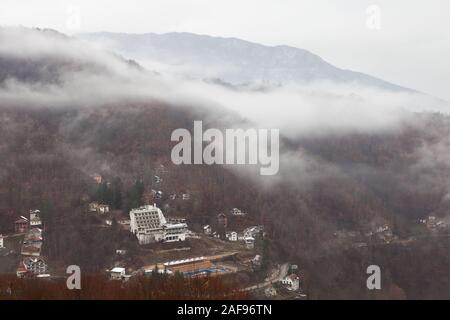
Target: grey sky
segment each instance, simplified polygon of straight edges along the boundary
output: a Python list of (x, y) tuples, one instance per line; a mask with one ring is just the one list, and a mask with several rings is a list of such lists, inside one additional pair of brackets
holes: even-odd
[[(130, 0), (124, 1), (90, 0), (44, 0), (36, 1), (14, 0), (0, 0), (0, 24), (53, 28), (69, 34), (80, 32), (106, 31), (136, 33), (181, 31), (229, 37), (236, 37), (269, 45), (285, 44), (310, 50), (339, 67), (365, 72), (391, 82), (429, 93), (450, 101), (450, 0), (375, 0), (371, 1), (363, 0), (226, 0)], [(366, 11), (369, 5), (377, 5), (381, 10), (381, 30), (370, 29), (365, 25), (368, 18)], [(78, 29), (73, 16), (80, 9), (80, 24)]]

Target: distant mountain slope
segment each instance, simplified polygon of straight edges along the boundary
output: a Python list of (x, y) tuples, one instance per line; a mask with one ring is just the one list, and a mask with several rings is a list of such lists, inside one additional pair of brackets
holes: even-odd
[(198, 78), (216, 78), (233, 84), (252, 83), (282, 84), (289, 83), (301, 83), (324, 80), (340, 83), (354, 83), (392, 90), (411, 90), (362, 73), (338, 68), (328, 63), (318, 56), (306, 50), (287, 46), (279, 46), (271, 47), (234, 38), (223, 38), (187, 33), (177, 33), (157, 34), (153, 33), (141, 34), (130, 34), (101, 32), (97, 33), (80, 34), (79, 37), (86, 40), (103, 41), (122, 54), (134, 59), (159, 63), (175, 67), (185, 75)]

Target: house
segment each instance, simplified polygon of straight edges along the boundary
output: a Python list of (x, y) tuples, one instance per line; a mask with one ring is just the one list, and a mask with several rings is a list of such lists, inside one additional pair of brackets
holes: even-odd
[(228, 232), (226, 235), (226, 236), (229, 241), (233, 241), (233, 242), (238, 240), (238, 236), (237, 232), (233, 231), (232, 232)]
[(187, 229), (187, 224), (183, 222), (179, 223), (171, 223), (167, 221), (162, 212), (156, 205), (147, 205), (130, 210), (130, 231), (136, 235), (140, 244), (146, 244), (154, 242), (162, 242), (185, 241)]
[(23, 259), (23, 264), (27, 272), (34, 275), (46, 274), (48, 269), (48, 267), (45, 261), (42, 257), (27, 257)]
[(245, 237), (244, 239), (246, 246), (247, 249), (252, 249), (254, 248), (255, 238), (251, 237)]
[(96, 212), (98, 211), (99, 203), (97, 202), (92, 202), (90, 203), (89, 203), (88, 207), (88, 211), (91, 212)]
[(16, 274), (17, 278), (24, 278), (27, 274), (27, 270), (24, 265), (23, 261), (20, 261), (18, 268), (16, 270)]
[(263, 227), (261, 226), (253, 226), (244, 230), (244, 238), (247, 237), (252, 237), (254, 238), (258, 236), (263, 229)]
[(183, 193), (182, 196), (182, 200), (189, 200), (190, 198), (190, 194), (188, 193)]
[(36, 228), (32, 228), (34, 229), (30, 229), (24, 238), (24, 244), (31, 244), (44, 241), (43, 240), (42, 231), (42, 229)]
[(277, 295), (277, 293), (276, 289), (272, 286), (271, 286), (267, 288), (266, 288), (264, 292), (267, 297), (273, 297)]
[(22, 216), (17, 220), (16, 220), (14, 224), (15, 226), (15, 233), (25, 233), (28, 229), (28, 219)]
[(107, 226), (112, 226), (113, 224), (113, 220), (111, 219), (105, 219), (104, 222)]
[(251, 261), (253, 266), (257, 267), (261, 266), (262, 262), (262, 259), (261, 255), (256, 255)]
[(205, 225), (203, 228), (203, 230), (206, 235), (210, 235), (212, 233), (212, 229), (210, 225)]
[(24, 243), (22, 246), (21, 251), (21, 255), (24, 256), (29, 256), (38, 257), (41, 255), (42, 243), (43, 242), (33, 242), (31, 243)]
[(117, 249), (116, 252), (117, 255), (122, 255), (122, 256), (126, 254), (128, 252), (126, 250), (122, 249)]
[(4, 239), (2, 234), (0, 234), (0, 249), (4, 248)]
[(30, 210), (30, 218), (29, 223), (30, 227), (42, 226), (42, 222), (40, 216), (40, 210)]
[(282, 284), (288, 288), (286, 289), (293, 291), (297, 291), (299, 288), (299, 277), (295, 274), (291, 274), (282, 279)]
[(109, 212), (110, 210), (108, 205), (104, 204), (100, 204), (99, 206), (98, 204), (98, 209), (97, 209), (99, 213), (104, 214)]
[(162, 178), (156, 175), (155, 174), (154, 179), (155, 183), (157, 184), (162, 182)]
[(237, 216), (245, 216), (246, 214), (246, 212), (244, 212), (241, 210), (237, 208), (233, 208), (230, 212), (232, 215)]
[(125, 268), (119, 267), (114, 267), (110, 272), (110, 278), (113, 280), (124, 280), (126, 276), (125, 272)]

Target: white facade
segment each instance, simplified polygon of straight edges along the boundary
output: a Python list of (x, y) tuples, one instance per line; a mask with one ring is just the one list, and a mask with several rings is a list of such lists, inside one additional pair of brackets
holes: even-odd
[(102, 214), (110, 212), (109, 211), (109, 206), (107, 205), (102, 204), (98, 206), (98, 209), (99, 213), (103, 213)]
[(233, 208), (231, 211), (231, 214), (237, 216), (245, 216), (246, 214), (246, 212), (244, 212), (241, 210), (237, 208)]
[(210, 235), (212, 233), (212, 229), (210, 225), (205, 225), (203, 228), (205, 234)]
[(35, 275), (43, 274), (47, 273), (48, 268), (45, 262), (42, 258), (38, 257), (36, 258), (32, 257), (28, 257), (23, 260), (23, 264), (27, 272), (29, 272)]
[(186, 237), (187, 225), (186, 223), (176, 223), (174, 224), (168, 223), (164, 225), (163, 224), (164, 237), (164, 241), (166, 242), (185, 241)]
[(29, 222), (31, 227), (36, 226), (40, 226), (42, 224), (40, 216), (40, 210), (30, 210), (30, 218)]
[(145, 244), (164, 241), (164, 242), (183, 241), (186, 239), (187, 223), (168, 223), (161, 210), (154, 205), (147, 205), (142, 207), (130, 210), (130, 231), (136, 235), (140, 244)]
[(0, 248), (4, 248), (4, 239), (2, 235), (0, 233)]
[(252, 237), (245, 237), (244, 242), (245, 240), (246, 248), (249, 249), (253, 249), (254, 247), (255, 239)]
[(115, 267), (110, 271), (110, 275), (112, 280), (123, 280), (125, 277), (125, 268)]
[(226, 234), (228, 240), (231, 241), (238, 241), (238, 236), (237, 232), (233, 231)]
[(282, 284), (288, 287), (289, 290), (296, 291), (299, 289), (299, 278), (297, 275), (293, 274), (289, 275), (282, 279)]

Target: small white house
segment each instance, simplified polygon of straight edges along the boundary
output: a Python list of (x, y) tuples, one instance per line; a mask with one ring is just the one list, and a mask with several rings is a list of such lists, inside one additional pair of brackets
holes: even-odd
[(100, 204), (99, 206), (98, 204), (98, 212), (102, 214), (108, 213), (110, 210), (108, 205), (104, 204)]
[(203, 228), (205, 234), (210, 235), (212, 233), (212, 229), (210, 225), (205, 225)]
[(247, 213), (237, 208), (234, 208), (230, 211), (232, 215), (237, 216), (245, 216), (246, 214)]
[(126, 250), (122, 249), (117, 249), (116, 252), (117, 255), (122, 255), (122, 256), (126, 254), (128, 252)]
[(182, 196), (182, 200), (190, 200), (190, 194), (188, 193), (183, 193)]
[(0, 236), (0, 249), (3, 248), (4, 248), (4, 239), (1, 233)]
[(112, 280), (122, 280), (124, 279), (126, 275), (125, 274), (125, 268), (119, 267), (114, 267), (110, 272), (110, 276)]
[(31, 227), (39, 226), (42, 224), (40, 216), (40, 210), (30, 210), (30, 218), (29, 223)]
[(282, 284), (288, 288), (286, 289), (293, 291), (297, 291), (299, 288), (299, 277), (295, 274), (291, 274), (282, 279)]
[(245, 240), (246, 248), (248, 249), (252, 249), (254, 248), (255, 238), (251, 237), (245, 237), (244, 242)]
[(234, 242), (238, 240), (238, 236), (237, 232), (233, 231), (229, 233), (228, 241), (229, 239), (229, 241), (233, 241)]
[(88, 208), (89, 212), (97, 212), (97, 211), (99, 207), (99, 203), (97, 202), (91, 202), (90, 204), (89, 202)]

